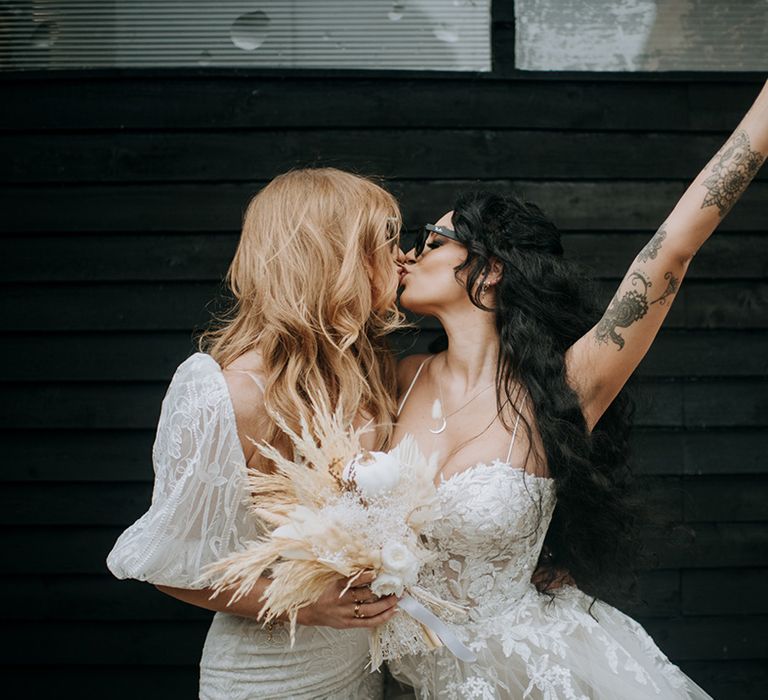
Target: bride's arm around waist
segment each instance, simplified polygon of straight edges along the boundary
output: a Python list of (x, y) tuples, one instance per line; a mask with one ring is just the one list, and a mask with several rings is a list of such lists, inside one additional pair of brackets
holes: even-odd
[[(247, 510), (247, 461), (254, 456), (255, 448), (248, 438), (263, 435), (263, 399), (256, 384), (242, 374), (223, 372), (210, 356), (197, 353), (180, 365), (164, 398), (153, 451), (155, 478), (151, 505), (147, 512), (120, 536), (107, 559), (108, 568), (120, 579), (133, 578), (151, 583), (164, 593), (198, 607), (256, 618), (262, 607), (261, 596), (271, 580), (262, 576), (251, 594), (228, 606), (230, 597), (225, 593), (211, 599), (211, 590), (201, 578), (205, 567), (243, 548), (264, 534)], [(341, 578), (337, 584), (332, 584), (317, 603), (302, 610), (297, 621), (301, 624), (340, 627), (361, 627), (379, 625), (394, 614), (396, 601), (384, 600), (365, 606), (366, 619), (355, 618), (353, 597), (360, 594), (355, 588), (339, 599), (344, 582)]]

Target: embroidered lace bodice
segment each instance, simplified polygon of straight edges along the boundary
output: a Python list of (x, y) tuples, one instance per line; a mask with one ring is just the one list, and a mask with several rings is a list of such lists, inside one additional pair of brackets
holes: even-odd
[(476, 662), (462, 662), (444, 648), (428, 654), (407, 656), (389, 664), (394, 674), (415, 687), (418, 697), (444, 700), (529, 698), (533, 700), (644, 700), (648, 698), (694, 698), (701, 700), (710, 697), (665, 656), (639, 624), (615, 608), (597, 600), (591, 609), (592, 599), (571, 585), (558, 589), (553, 599), (537, 591), (531, 580), (556, 503), (555, 481), (535, 476), (499, 460), (488, 464), (478, 464), (440, 483), (438, 490), (443, 516), (428, 530), (426, 542), (436, 556), (435, 563), (421, 573), (419, 584), (443, 598), (464, 605), (466, 612), (442, 616), (452, 630), (477, 656)]
[(427, 533), (431, 548), (437, 555), (438, 565), (424, 575), (426, 584), (440, 593), (468, 607), (470, 620), (480, 620), (491, 616), (529, 591), (546, 530), (555, 506), (554, 481), (536, 476), (498, 460), (491, 463), (479, 463), (441, 482), (438, 489), (443, 515)]

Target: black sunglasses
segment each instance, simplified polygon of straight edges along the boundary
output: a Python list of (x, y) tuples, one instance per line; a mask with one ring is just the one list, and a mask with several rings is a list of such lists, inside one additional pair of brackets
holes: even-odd
[(416, 235), (413, 246), (417, 257), (421, 255), (423, 251), (430, 233), (437, 233), (437, 234), (451, 239), (460, 242), (458, 236), (454, 230), (444, 227), (431, 224), (426, 224)]

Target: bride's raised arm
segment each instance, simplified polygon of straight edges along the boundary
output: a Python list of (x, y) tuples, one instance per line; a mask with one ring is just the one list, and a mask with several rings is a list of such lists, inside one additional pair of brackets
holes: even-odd
[(671, 306), (693, 257), (746, 189), (768, 155), (768, 82), (735, 131), (694, 180), (662, 225), (633, 261), (612, 300), (599, 322), (566, 352), (566, 362), (569, 381), (579, 394), (588, 428), (592, 429), (648, 351)]

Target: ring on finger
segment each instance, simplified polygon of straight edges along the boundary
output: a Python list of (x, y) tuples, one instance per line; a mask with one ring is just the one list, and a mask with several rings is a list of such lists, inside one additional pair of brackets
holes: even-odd
[(354, 613), (353, 613), (355, 618), (360, 619), (365, 618), (365, 615), (361, 614), (360, 611), (360, 607), (361, 603), (356, 602), (355, 606), (354, 607)]

